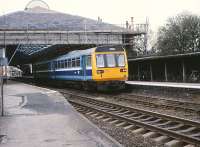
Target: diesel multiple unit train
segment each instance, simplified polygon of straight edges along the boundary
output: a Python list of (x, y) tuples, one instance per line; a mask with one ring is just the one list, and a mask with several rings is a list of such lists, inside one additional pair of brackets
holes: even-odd
[(107, 87), (124, 88), (125, 82), (128, 78), (128, 66), (126, 53), (124, 48), (120, 46), (100, 46), (102, 47), (97, 47), (84, 50), (75, 50), (54, 59), (43, 62), (40, 62), (33, 65), (33, 70), (34, 78), (38, 79), (47, 80), (55, 80), (55, 82), (64, 82), (73, 83), (80, 86), (84, 88), (103, 88)]

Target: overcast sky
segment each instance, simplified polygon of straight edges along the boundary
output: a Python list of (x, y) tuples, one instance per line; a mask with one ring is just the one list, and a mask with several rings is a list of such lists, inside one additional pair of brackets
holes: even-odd
[[(125, 21), (130, 19), (133, 15), (135, 23), (141, 23), (145, 21), (148, 16), (151, 27), (154, 31), (161, 25), (163, 25), (168, 17), (184, 11), (188, 11), (195, 14), (200, 15), (200, 0), (43, 0), (48, 3), (51, 9), (62, 12), (71, 14), (78, 15), (90, 18), (95, 19), (99, 16), (104, 20), (102, 21), (116, 24), (120, 24), (125, 23)], [(0, 15), (24, 9), (26, 5), (30, 0), (0, 0)]]

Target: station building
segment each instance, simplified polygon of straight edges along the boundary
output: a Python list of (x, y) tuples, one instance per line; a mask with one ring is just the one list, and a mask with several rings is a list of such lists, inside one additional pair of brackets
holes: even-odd
[(154, 56), (137, 58), (133, 58), (129, 59), (129, 80), (140, 81), (146, 81), (167, 82), (200, 82), (200, 52), (193, 52), (195, 53), (178, 54), (174, 55), (158, 56)]

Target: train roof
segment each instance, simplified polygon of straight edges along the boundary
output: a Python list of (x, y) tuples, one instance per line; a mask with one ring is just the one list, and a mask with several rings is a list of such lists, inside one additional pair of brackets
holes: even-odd
[(115, 51), (124, 51), (124, 48), (121, 46), (117, 45), (113, 46), (114, 45), (110, 45), (106, 46), (101, 46), (88, 49), (84, 50), (75, 50), (67, 53), (63, 55), (58, 57), (51, 60), (45, 61), (38, 63), (37, 64), (47, 63), (53, 61), (63, 60), (69, 58), (73, 58), (80, 57), (82, 55), (89, 55), (93, 52), (95, 51), (98, 52)]
[(96, 48), (89, 48), (91, 49), (82, 50), (78, 50), (72, 51), (66, 54), (61, 56), (54, 59), (52, 60), (60, 60), (68, 58), (72, 58), (79, 57), (82, 55), (89, 55), (96, 50), (94, 49)]
[(125, 50), (123, 46), (119, 45), (109, 45), (107, 46), (100, 46), (96, 48), (96, 52), (113, 52), (124, 51)]
[(66, 54), (61, 56), (54, 59), (52, 60), (60, 60), (68, 58), (72, 58), (81, 56), (82, 55), (88, 55), (95, 51), (98, 52), (102, 52), (113, 51), (111, 52), (116, 51), (124, 51), (124, 48), (121, 46), (117, 45), (113, 46), (114, 45), (111, 45), (107, 46), (101, 46), (97, 47), (84, 50), (78, 50), (72, 51)]

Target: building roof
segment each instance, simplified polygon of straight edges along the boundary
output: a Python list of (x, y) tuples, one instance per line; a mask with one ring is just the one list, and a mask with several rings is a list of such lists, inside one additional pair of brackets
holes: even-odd
[(150, 56), (146, 57), (132, 58), (128, 59), (128, 61), (138, 61), (153, 60), (166, 59), (173, 58), (188, 57), (192, 56), (196, 56), (200, 55), (200, 52), (195, 52), (191, 53), (179, 54), (173, 55), (159, 56)]
[(26, 9), (23, 11), (19, 11), (1, 16), (0, 17), (0, 27), (1, 29), (18, 30), (42, 30), (46, 29), (51, 30), (74, 31), (95, 30), (102, 30), (123, 29), (115, 25), (110, 24), (95, 20), (75, 15), (72, 15), (59, 12), (55, 11), (39, 6), (36, 6), (31, 8)]

